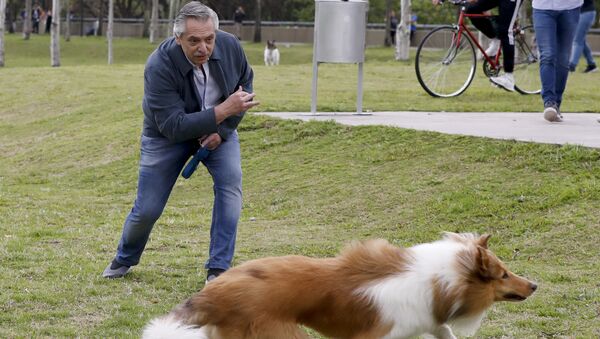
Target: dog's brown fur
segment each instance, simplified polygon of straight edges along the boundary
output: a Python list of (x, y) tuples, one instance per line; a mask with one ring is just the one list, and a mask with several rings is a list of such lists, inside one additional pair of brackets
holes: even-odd
[[(296, 324), (303, 324), (331, 337), (354, 338), (380, 338), (390, 330), (390, 324), (382, 324), (370, 301), (359, 298), (348, 298), (358, 288), (373, 280), (374, 276), (379, 279), (403, 271), (405, 261), (404, 250), (395, 247), (383, 240), (373, 240), (362, 243), (355, 242), (337, 258), (317, 259), (299, 256), (260, 259), (248, 262), (232, 269), (210, 283), (200, 292), (174, 310), (186, 323), (202, 325), (217, 325), (213, 332), (215, 338), (274, 338), (306, 338), (305, 333)], [(343, 285), (338, 277), (344, 277)]]
[[(365, 339), (385, 337), (395, 325), (390, 318), (383, 319), (381, 311), (369, 297), (361, 291), (388, 278), (401, 279), (415, 263), (415, 250), (395, 247), (384, 240), (370, 240), (363, 242), (353, 242), (338, 257), (321, 259), (298, 256), (275, 257), (253, 260), (231, 269), (209, 283), (199, 292), (173, 310), (170, 315), (184, 324), (201, 326), (210, 339), (227, 339), (231, 338), (254, 339), (308, 338), (298, 324), (312, 328), (329, 337)], [(446, 234), (454, 242), (465, 242), (464, 249), (458, 252), (454, 270), (459, 277), (449, 286), (444, 277), (432, 278), (431, 285), (433, 298), (430, 313), (437, 323), (437, 331), (451, 331), (445, 324), (464, 318), (481, 318), (484, 311), (496, 301), (522, 301), (534, 292), (537, 286), (525, 279), (511, 273), (506, 267), (487, 247), (488, 236), (477, 237), (469, 235)], [(400, 290), (396, 293), (411, 294), (410, 290)]]

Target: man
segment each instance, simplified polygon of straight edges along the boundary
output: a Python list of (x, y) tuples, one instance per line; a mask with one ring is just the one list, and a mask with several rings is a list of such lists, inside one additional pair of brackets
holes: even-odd
[(213, 10), (199, 2), (194, 1), (187, 4), (181, 9), (174, 22), (174, 37), (167, 39), (150, 55), (145, 68), (143, 105), (144, 117), (137, 196), (134, 206), (125, 221), (116, 256), (103, 272), (103, 277), (116, 278), (124, 276), (133, 266), (138, 264), (154, 224), (162, 213), (175, 182), (188, 158), (197, 151), (200, 144), (211, 151), (203, 162), (213, 179), (215, 193), (211, 228), (209, 258), (205, 264), (208, 282), (230, 267), (233, 256), (237, 227), (242, 202), (240, 145), (236, 129), (245, 111), (259, 104), (253, 100), (252, 86), (253, 72), (236, 37), (218, 29), (218, 17)]
[[(495, 28), (490, 17), (474, 17), (470, 18), (474, 26), (492, 41), (486, 50), (486, 54), (490, 56), (494, 56), (501, 44), (503, 59), (503, 67), (504, 73), (496, 77), (491, 77), (490, 81), (496, 85), (509, 91), (514, 91), (515, 80), (513, 75), (515, 54), (514, 41), (514, 25), (517, 18), (519, 8), (522, 2), (521, 0), (469, 0), (470, 4), (466, 8), (466, 13), (473, 14), (482, 14), (496, 7), (500, 8), (496, 23), (498, 28)], [(433, 4), (439, 4), (442, 0), (432, 0)]]

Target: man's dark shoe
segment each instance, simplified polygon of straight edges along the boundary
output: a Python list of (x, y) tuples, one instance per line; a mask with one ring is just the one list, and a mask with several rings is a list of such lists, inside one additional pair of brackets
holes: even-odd
[(592, 73), (598, 71), (598, 69), (596, 65), (588, 65), (584, 71), (582, 72), (585, 73)]
[(113, 260), (105, 269), (102, 275), (102, 277), (111, 279), (120, 278), (127, 274), (130, 270), (130, 266), (126, 266), (119, 263), (114, 259)]
[(218, 269), (210, 268), (209, 270), (208, 268), (207, 274), (206, 283), (208, 283), (213, 280), (217, 278), (220, 275), (226, 271), (222, 269)]

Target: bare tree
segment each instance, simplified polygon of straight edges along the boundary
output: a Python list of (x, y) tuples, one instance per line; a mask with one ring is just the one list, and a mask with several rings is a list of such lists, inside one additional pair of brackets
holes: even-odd
[(0, 0), (0, 67), (4, 67), (4, 38), (5, 24), (6, 4), (6, 0)]
[(410, 31), (411, 9), (411, 0), (401, 0), (401, 21), (397, 27), (396, 36), (396, 54), (395, 56), (396, 60), (409, 60), (410, 38)]
[(66, 18), (65, 37), (65, 41), (70, 41), (71, 33), (70, 28), (71, 30), (71, 25), (70, 27), (71, 21), (71, 1), (69, 0), (67, 0), (66, 5)]
[(32, 31), (32, 23), (31, 19), (32, 7), (32, 0), (26, 0), (25, 3), (25, 9), (23, 25), (23, 38), (24, 40), (28, 40)]
[(384, 46), (389, 46), (395, 42), (391, 41), (389, 31), (390, 33), (390, 16), (392, 9), (392, 3), (391, 5), (392, 0), (386, 0), (386, 4), (385, 17), (384, 21), (385, 29)]
[(179, 8), (179, 0), (170, 0), (169, 3), (169, 18), (168, 16), (169, 22), (168, 32), (167, 36), (169, 37), (173, 34), (173, 30), (174, 18)]
[(151, 18), (150, 31), (150, 35), (149, 39), (150, 43), (156, 43), (158, 39), (158, 0), (152, 0), (152, 11)]
[(256, 0), (256, 16), (255, 20), (254, 37), (253, 41), (257, 43), (261, 42), (261, 0)]
[(60, 39), (60, 14), (61, 10), (60, 6), (61, 4), (61, 0), (52, 0), (52, 16), (57, 19), (53, 20), (51, 24), (51, 43), (50, 47), (51, 61), (51, 66), (56, 67), (60, 66), (60, 47), (59, 43)]
[(108, 63), (109, 65), (113, 63), (113, 47), (112, 43), (113, 41), (114, 9), (114, 5), (113, 0), (109, 0), (108, 22), (107, 30), (108, 52)]
[(143, 26), (143, 31), (142, 36), (145, 37), (149, 37), (149, 26), (151, 15), (152, 0), (144, 0), (144, 12), (143, 19), (144, 17)]

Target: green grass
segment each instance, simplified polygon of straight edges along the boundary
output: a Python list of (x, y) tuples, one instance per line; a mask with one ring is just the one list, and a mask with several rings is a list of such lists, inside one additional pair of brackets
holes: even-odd
[[(237, 242), (236, 263), (271, 255), (300, 254), (312, 256), (332, 256), (351, 239), (382, 237), (401, 247), (437, 239), (441, 231), (491, 232), (491, 247), (516, 272), (537, 281), (541, 287), (529, 301), (496, 305), (489, 311), (477, 338), (597, 338), (600, 334), (600, 257), (598, 227), (600, 216), (600, 152), (596, 149), (492, 140), (375, 126), (349, 127), (327, 122), (283, 121), (249, 114), (240, 125), (244, 175), (244, 203)], [(0, 70), (0, 331), (0, 337), (138, 337), (146, 321), (165, 312), (203, 286), (203, 265), (207, 252), (212, 194), (210, 177), (201, 169), (191, 180), (179, 180), (164, 213), (156, 225), (141, 262), (126, 279), (113, 281), (101, 279), (99, 274), (113, 256), (124, 219), (135, 196), (140, 135), (143, 62), (153, 47), (142, 40), (118, 40), (117, 65), (105, 66), (104, 43), (101, 39), (74, 38), (63, 54), (63, 67), (45, 67), (47, 39), (35, 36), (29, 43), (8, 35), (6, 67)], [(374, 110), (476, 110), (503, 111), (538, 111), (539, 99), (494, 90), (481, 78), (461, 97), (448, 100), (432, 100), (415, 83), (412, 65), (391, 61), (392, 49), (369, 48), (365, 68), (365, 106)], [(262, 102), (261, 111), (306, 111), (310, 108), (311, 50), (309, 46), (282, 47), (283, 66), (268, 69), (260, 64), (262, 45), (244, 45), (256, 72), (255, 88)], [(323, 65), (320, 81), (320, 110), (354, 110), (355, 65)], [(590, 82), (598, 76), (573, 75), (564, 104), (574, 111), (600, 111), (598, 96)]]

